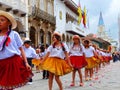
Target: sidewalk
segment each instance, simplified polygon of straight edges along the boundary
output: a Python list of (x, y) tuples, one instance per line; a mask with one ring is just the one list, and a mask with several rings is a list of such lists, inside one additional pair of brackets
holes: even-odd
[[(71, 82), (71, 73), (61, 77), (62, 82), (63, 84), (64, 90), (120, 90), (120, 70), (119, 72), (120, 68), (120, 62), (116, 62), (116, 63), (111, 62), (111, 64), (110, 65), (106, 65), (103, 69), (102, 67), (98, 74), (97, 73), (92, 81), (86, 81), (88, 82), (84, 81), (84, 84), (86, 84), (82, 87), (79, 86), (79, 79), (77, 75), (76, 77), (76, 85), (75, 87), (71, 87), (69, 86)], [(23, 87), (16, 89), (14, 90), (48, 90), (48, 80), (43, 80), (42, 77), (42, 72), (40, 73), (34, 73), (33, 82), (33, 84), (31, 85), (27, 85)], [(58, 90), (58, 87), (55, 81), (54, 80), (53, 89), (54, 90)], [(83, 76), (84, 74), (84, 69), (82, 70), (83, 72)]]

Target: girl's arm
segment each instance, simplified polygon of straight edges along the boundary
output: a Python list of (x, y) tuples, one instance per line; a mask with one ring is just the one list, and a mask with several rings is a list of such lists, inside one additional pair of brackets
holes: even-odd
[(41, 63), (42, 63), (47, 59), (50, 54), (50, 52), (47, 52), (45, 56), (43, 58)]
[(85, 53), (83, 53), (83, 57), (85, 57), (86, 59)]
[(65, 58), (68, 62), (68, 63), (72, 68), (72, 65), (70, 61), (69, 55), (65, 50), (64, 54), (65, 52)]
[(24, 50), (21, 46), (19, 49), (21, 51), (21, 55), (27, 68), (28, 69), (30, 70), (31, 68), (28, 63)]

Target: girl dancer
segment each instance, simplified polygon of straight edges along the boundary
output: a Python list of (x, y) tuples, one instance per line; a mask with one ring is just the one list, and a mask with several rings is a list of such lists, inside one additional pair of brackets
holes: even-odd
[[(85, 80), (87, 81), (88, 80), (92, 80), (93, 76), (93, 68), (94, 68), (96, 64), (94, 56), (96, 56), (95, 51), (93, 47), (88, 44), (90, 44), (89, 40), (84, 40), (85, 52), (86, 60), (88, 64), (85, 68)], [(90, 75), (90, 78), (87, 77)]]
[[(53, 44), (48, 47), (47, 52), (47, 53), (43, 59), (43, 63), (42, 66), (43, 70), (48, 70), (49, 72), (49, 90), (52, 90), (53, 80), (54, 77), (59, 87), (59, 90), (63, 90), (62, 83), (60, 79), (60, 76), (64, 75), (71, 72), (72, 70), (73, 69), (69, 66), (71, 65), (68, 57), (68, 49), (66, 45), (61, 42), (61, 37), (60, 33), (56, 32), (54, 32), (53, 36), (52, 40), (53, 38)], [(66, 61), (64, 60), (68, 60), (68, 64)]]
[(21, 86), (27, 83), (31, 77), (32, 76), (31, 69), (31, 68), (28, 63), (23, 49), (22, 47), (23, 43), (18, 33), (12, 30), (13, 29), (15, 29), (17, 25), (16, 21), (13, 16), (9, 13), (0, 10), (0, 90), (13, 90), (13, 89)]
[(85, 67), (87, 64), (86, 59), (85, 61), (84, 47), (80, 41), (80, 37), (78, 35), (74, 35), (73, 38), (73, 44), (71, 48), (70, 49), (70, 60), (73, 67), (74, 68), (72, 74), (72, 82), (70, 86), (74, 86), (75, 84), (75, 78), (76, 72), (77, 70), (79, 75), (80, 81), (80, 86), (81, 86), (85, 85), (83, 84), (82, 75), (81, 68)]

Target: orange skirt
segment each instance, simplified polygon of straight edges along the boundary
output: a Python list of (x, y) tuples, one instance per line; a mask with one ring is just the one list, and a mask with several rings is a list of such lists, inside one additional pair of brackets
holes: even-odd
[(23, 86), (24, 85), (28, 82), (33, 75), (31, 71), (32, 70), (27, 70), (27, 69), (23, 61), (20, 56), (16, 55), (15, 56), (5, 59), (0, 60), (0, 89), (7, 90), (12, 89)]
[(40, 59), (32, 59), (32, 64), (36, 65), (34, 66), (39, 66), (41, 62)]
[(91, 69), (95, 67), (96, 66), (96, 62), (94, 57), (89, 57), (91, 58), (86, 58), (86, 60), (88, 64), (85, 68), (87, 69)]
[(66, 61), (62, 59), (53, 57), (50, 57), (48, 58), (43, 62), (41, 66), (43, 70), (46, 70), (56, 75), (57, 75), (61, 76), (69, 73), (73, 70), (72, 69)]
[(96, 56), (95, 55), (93, 60), (97, 63), (95, 64), (100, 64), (101, 60), (100, 61), (99, 57)]

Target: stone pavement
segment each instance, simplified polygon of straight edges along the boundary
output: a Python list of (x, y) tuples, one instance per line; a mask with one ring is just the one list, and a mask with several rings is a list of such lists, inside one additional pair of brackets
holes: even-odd
[[(102, 67), (101, 70), (97, 73), (92, 81), (86, 81), (88, 82), (84, 81), (84, 84), (86, 84), (82, 87), (79, 86), (79, 79), (77, 74), (76, 79), (76, 83), (75, 87), (71, 87), (69, 86), (71, 82), (71, 73), (61, 77), (62, 82), (63, 84), (64, 90), (120, 90), (120, 63), (119, 61), (115, 63), (111, 62), (111, 64), (110, 65), (106, 65), (103, 69)], [(42, 72), (40, 73), (34, 73), (33, 82), (33, 84), (31, 85), (26, 85), (23, 87), (16, 89), (14, 90), (48, 90), (48, 80), (43, 80), (42, 77)], [(58, 90), (58, 87), (55, 81), (54, 80), (53, 89), (54, 90)], [(82, 70), (83, 72), (84, 75), (84, 69)]]

